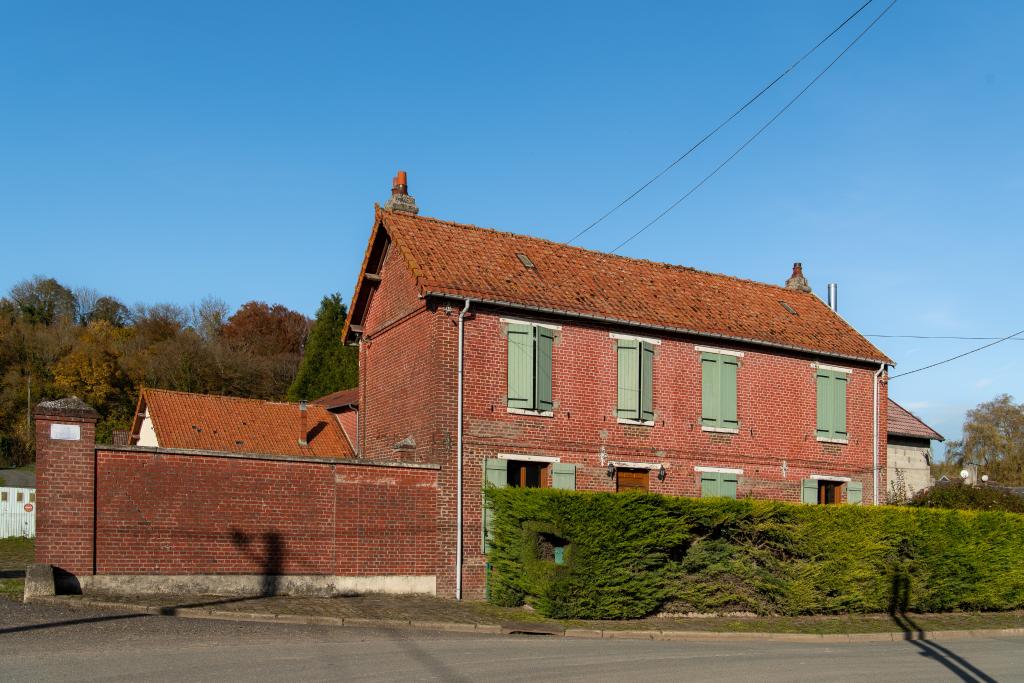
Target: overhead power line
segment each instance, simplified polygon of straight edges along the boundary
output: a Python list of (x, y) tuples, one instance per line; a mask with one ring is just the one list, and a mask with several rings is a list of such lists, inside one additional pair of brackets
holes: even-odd
[(902, 339), (952, 340), (1003, 340), (1020, 341), (1024, 342), (1024, 338), (1018, 338), (1012, 337), (1008, 339), (997, 337), (973, 336), (948, 336), (926, 335), (904, 335), (882, 334), (864, 334), (865, 337)]
[(657, 216), (616, 246), (608, 253), (614, 253), (637, 237), (658, 222), (688, 198), (721, 170), (755, 140), (798, 100), (848, 52), (868, 32), (885, 16), (898, 0), (892, 0), (844, 49), (801, 90), (779, 110), (759, 129), (713, 170), (691, 188), (683, 195)]
[(890, 380), (919, 372), (945, 364), (952, 361), (980, 351), (1023, 334), (1024, 330), (1022, 330), (982, 346), (949, 358), (906, 372), (891, 376)]
[(569, 245), (602, 222), (681, 162), (745, 110), (792, 71), (864, 10), (874, 0), (867, 0), (858, 8), (808, 51), (801, 56), (724, 120), (673, 161), (600, 217), (585, 227), (563, 244)]

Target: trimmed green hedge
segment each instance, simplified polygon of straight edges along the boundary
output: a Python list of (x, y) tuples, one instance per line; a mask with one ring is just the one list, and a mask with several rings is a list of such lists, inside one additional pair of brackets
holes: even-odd
[[(487, 494), (494, 511), (488, 586), (489, 601), (509, 607), (528, 603), (547, 617), (600, 619), (637, 618), (657, 612), (748, 612), (789, 615), (894, 611), (998, 610), (1024, 608), (1024, 514), (887, 507), (817, 506), (742, 500), (680, 498), (644, 493), (617, 494), (489, 487)], [(555, 564), (555, 548), (562, 548), (564, 564)]]
[(973, 486), (960, 482), (938, 484), (918, 492), (907, 504), (914, 507), (940, 508), (966, 510), (996, 510), (1020, 513), (1024, 513), (1024, 499), (1006, 490), (990, 486)]

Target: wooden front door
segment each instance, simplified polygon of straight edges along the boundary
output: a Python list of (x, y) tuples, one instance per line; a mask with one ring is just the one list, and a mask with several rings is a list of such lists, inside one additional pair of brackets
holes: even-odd
[(618, 492), (633, 490), (648, 491), (650, 475), (649, 470), (643, 469), (628, 469), (620, 468), (616, 470), (616, 484)]

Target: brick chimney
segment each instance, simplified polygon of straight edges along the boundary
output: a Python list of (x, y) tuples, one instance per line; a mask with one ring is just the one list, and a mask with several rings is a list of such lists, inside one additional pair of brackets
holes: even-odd
[(94, 573), (94, 506), (95, 428), (98, 416), (95, 410), (76, 397), (38, 403), (34, 411), (36, 452), (37, 505), (35, 559), (37, 563), (53, 565), (75, 575), (89, 575)]
[(812, 290), (808, 282), (803, 273), (802, 267), (802, 263), (797, 262), (793, 264), (792, 274), (786, 282), (785, 285), (786, 288), (804, 292), (811, 292)]
[(298, 443), (300, 447), (304, 447), (308, 446), (308, 434), (309, 432), (307, 424), (307, 402), (304, 400), (299, 403), (300, 418)]
[(405, 171), (398, 171), (397, 175), (394, 177), (391, 197), (387, 201), (384, 206), (384, 210), (407, 213), (414, 215), (418, 214), (418, 208), (416, 205), (414, 197), (408, 194), (408, 190), (407, 175)]

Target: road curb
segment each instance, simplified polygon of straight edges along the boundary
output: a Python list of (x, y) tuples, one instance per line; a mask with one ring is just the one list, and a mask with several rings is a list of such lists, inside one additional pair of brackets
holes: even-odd
[(1008, 636), (1024, 636), (1024, 627), (935, 631), (893, 632), (867, 632), (835, 634), (760, 632), (727, 632), (705, 631), (563, 628), (547, 624), (528, 625), (524, 624), (481, 624), (466, 622), (447, 622), (288, 614), (232, 611), (201, 607), (166, 607), (99, 600), (86, 597), (37, 596), (25, 601), (67, 607), (85, 607), (134, 612), (148, 615), (247, 622), (276, 623), (364, 628), (402, 629), (495, 635), (529, 633), (576, 639), (629, 639), (667, 641), (720, 641), (751, 640), (811, 643), (836, 643), (879, 642), (963, 639)]

